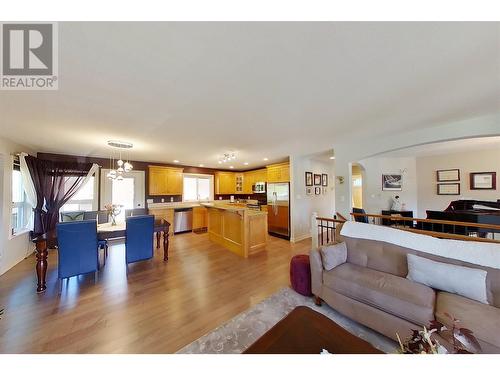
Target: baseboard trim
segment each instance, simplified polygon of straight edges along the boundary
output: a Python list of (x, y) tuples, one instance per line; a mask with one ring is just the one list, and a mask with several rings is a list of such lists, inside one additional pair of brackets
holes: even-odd
[(290, 242), (294, 243), (299, 242), (306, 239), (311, 238), (311, 235), (309, 234), (306, 234), (296, 237), (290, 239)]

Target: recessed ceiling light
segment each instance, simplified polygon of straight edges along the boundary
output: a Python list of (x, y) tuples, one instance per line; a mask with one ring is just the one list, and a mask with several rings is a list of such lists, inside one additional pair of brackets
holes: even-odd
[(249, 163), (248, 162), (244, 162), (244, 165), (249, 165)]
[(232, 169), (235, 167), (233, 166), (231, 166), (228, 168)]
[(330, 160), (334, 160), (335, 158), (335, 156), (330, 156), (329, 158)]
[(173, 160), (174, 163), (179, 163), (179, 160)]
[(199, 167), (204, 167), (204, 164), (199, 164)]
[(262, 160), (267, 161), (268, 161), (268, 158), (267, 157)]

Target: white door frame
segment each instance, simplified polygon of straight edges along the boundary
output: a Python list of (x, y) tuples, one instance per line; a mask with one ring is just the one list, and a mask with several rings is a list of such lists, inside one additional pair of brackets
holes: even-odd
[[(134, 208), (145, 208), (145, 171), (132, 171), (124, 174), (123, 173), (123, 177), (134, 178)], [(100, 209), (103, 210), (106, 204), (111, 202), (112, 186), (111, 180), (106, 177), (110, 170), (111, 169), (107, 169), (101, 168), (100, 175), (101, 180), (100, 197)]]

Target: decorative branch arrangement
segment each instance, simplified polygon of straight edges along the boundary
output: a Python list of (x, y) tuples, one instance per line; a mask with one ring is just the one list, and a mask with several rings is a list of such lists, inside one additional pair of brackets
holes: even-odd
[[(428, 327), (424, 326), (422, 331), (412, 330), (412, 335), (402, 344), (400, 336), (396, 334), (400, 347), (400, 353), (405, 354), (468, 354), (481, 352), (481, 347), (478, 341), (474, 336), (472, 330), (458, 326), (459, 320), (447, 313), (444, 314), (452, 321), (451, 330), (443, 324), (435, 320), (431, 321)], [(438, 334), (452, 342), (453, 347), (453, 351), (449, 352), (433, 335), (434, 333)]]

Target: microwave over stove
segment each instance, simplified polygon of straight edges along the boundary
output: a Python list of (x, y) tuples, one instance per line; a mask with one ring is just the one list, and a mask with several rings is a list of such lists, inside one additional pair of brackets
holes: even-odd
[(266, 183), (264, 182), (256, 182), (252, 187), (253, 193), (266, 193)]

